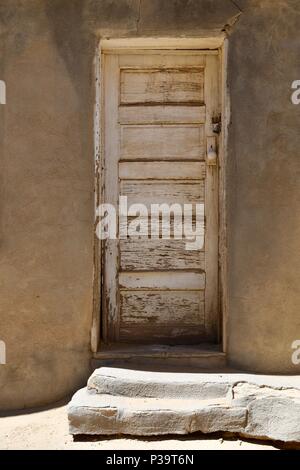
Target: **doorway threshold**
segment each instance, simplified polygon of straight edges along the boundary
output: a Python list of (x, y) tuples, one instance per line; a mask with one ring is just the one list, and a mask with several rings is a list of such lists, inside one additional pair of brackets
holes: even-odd
[(104, 344), (97, 353), (94, 353), (92, 362), (93, 368), (106, 365), (108, 366), (130, 365), (157, 369), (172, 368), (177, 370), (182, 369), (184, 370), (194, 368), (197, 370), (201, 369), (222, 370), (226, 367), (226, 353), (222, 351), (220, 345), (203, 344), (199, 345), (147, 345), (118, 343), (116, 344)]

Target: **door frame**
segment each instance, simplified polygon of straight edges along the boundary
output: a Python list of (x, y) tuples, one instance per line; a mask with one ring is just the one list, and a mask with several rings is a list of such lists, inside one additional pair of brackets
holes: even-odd
[(218, 297), (219, 307), (219, 324), (220, 348), (225, 354), (227, 350), (228, 297), (227, 276), (227, 229), (226, 196), (226, 173), (228, 128), (230, 120), (230, 106), (227, 76), (228, 48), (228, 40), (225, 33), (217, 36), (201, 38), (117, 38), (99, 40), (95, 53), (94, 66), (94, 81), (95, 85), (94, 96), (94, 161), (95, 165), (94, 182), (94, 238), (94, 264), (93, 287), (93, 306), (91, 332), (91, 350), (94, 355), (99, 351), (101, 346), (102, 284), (102, 271), (103, 245), (96, 235), (97, 218), (96, 209), (103, 200), (104, 180), (103, 176), (104, 160), (103, 138), (104, 130), (102, 114), (104, 107), (103, 78), (101, 58), (103, 53), (134, 53), (134, 51), (169, 50), (170, 52), (178, 50), (202, 51), (209, 54), (210, 51), (218, 52), (220, 61), (219, 74), (221, 109), (221, 131), (219, 138), (218, 160), (219, 164), (219, 274), (219, 293)]

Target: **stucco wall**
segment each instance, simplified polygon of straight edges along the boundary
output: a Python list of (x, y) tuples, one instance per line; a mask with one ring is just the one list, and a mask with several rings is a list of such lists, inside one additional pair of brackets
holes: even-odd
[(229, 333), (229, 356), (234, 363), (243, 367), (275, 373), (300, 373), (300, 367), (291, 363), (291, 343), (296, 339), (300, 339), (300, 258), (299, 254), (300, 238), (300, 140), (299, 136), (300, 120), (300, 107), (292, 104), (290, 99), (292, 82), (300, 77), (299, 57), (300, 49), (300, 3), (294, 0), (252, 1), (239, 3), (245, 3), (244, 11), (230, 38), (229, 80), (232, 106), (232, 119), (230, 131), (228, 164), (229, 226)]
[(280, 373), (299, 373), (300, 369), (291, 363), (291, 341), (300, 338), (300, 259), (299, 255), (300, 221), (299, 144), (300, 108), (290, 103), (290, 87), (293, 80), (300, 79), (299, 54), (300, 3), (295, 0), (84, 0), (0, 0), (0, 78), (7, 84), (7, 105), (0, 105), (0, 224), (0, 338), (7, 344), (7, 365), (0, 365), (0, 405), (2, 409), (37, 405), (56, 400), (83, 384), (89, 372), (93, 285), (93, 227), (94, 193), (93, 116), (94, 90), (93, 61), (97, 42), (100, 36), (196, 36), (225, 29), (229, 32), (229, 80), (232, 112), (229, 134), (227, 183), (228, 207), (229, 329), (229, 358), (232, 364), (257, 371)]

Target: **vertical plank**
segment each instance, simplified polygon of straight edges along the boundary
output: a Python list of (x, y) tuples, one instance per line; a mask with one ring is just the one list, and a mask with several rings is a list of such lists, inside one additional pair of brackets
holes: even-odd
[[(218, 322), (219, 316), (218, 281), (218, 184), (218, 164), (215, 166), (207, 166), (205, 185), (205, 211), (206, 221), (205, 244), (205, 269), (206, 275), (205, 298), (205, 328), (209, 339), (213, 341), (218, 341), (219, 329)], [(219, 106), (218, 56), (206, 56), (205, 78), (204, 89), (206, 109), (206, 118), (205, 129), (206, 137), (217, 135), (213, 133), (212, 124), (213, 117), (217, 117), (220, 111)]]
[[(101, 74), (102, 72), (102, 58), (99, 45), (98, 47), (95, 60), (94, 77), (96, 85), (95, 90), (94, 117), (94, 143), (95, 173), (94, 177), (95, 185), (95, 193), (94, 200), (95, 218), (94, 223), (96, 227), (96, 210), (100, 203), (102, 198), (102, 193), (101, 188), (103, 184), (101, 170), (103, 156), (102, 147), (102, 138), (103, 134), (101, 110), (103, 103), (103, 82)], [(100, 306), (102, 295), (102, 287), (101, 283), (102, 269), (101, 263), (102, 257), (102, 247), (101, 240), (99, 240), (94, 230), (94, 268), (93, 291), (93, 309), (91, 331), (91, 349), (94, 354), (98, 351), (100, 344), (100, 334), (101, 330), (100, 323)]]
[(226, 178), (227, 156), (227, 151), (228, 131), (230, 116), (230, 102), (227, 78), (228, 46), (228, 39), (225, 39), (221, 49), (220, 62), (220, 87), (222, 118), (222, 128), (220, 138), (219, 181), (219, 211), (220, 215), (219, 226), (220, 240), (219, 238), (220, 268), (220, 284), (219, 288), (220, 294), (220, 315), (222, 315), (222, 341), (223, 351), (227, 353), (228, 325), (228, 280), (227, 251), (227, 237), (226, 222), (227, 218), (226, 209)]
[[(104, 106), (105, 110), (104, 114), (105, 138), (104, 149), (105, 147), (105, 166), (104, 170), (105, 176), (105, 203), (111, 203), (116, 209), (118, 206), (119, 188), (118, 181), (118, 165), (120, 142), (118, 119), (119, 89), (119, 55), (105, 55), (104, 74), (104, 97), (105, 101)], [(103, 325), (104, 339), (117, 341), (119, 332), (118, 283), (119, 257), (119, 251), (118, 240), (108, 239), (104, 243), (104, 288), (103, 309), (105, 321)]]

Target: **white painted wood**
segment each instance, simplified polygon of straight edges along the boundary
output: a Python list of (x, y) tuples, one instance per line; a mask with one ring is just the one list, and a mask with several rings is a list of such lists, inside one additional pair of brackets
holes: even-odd
[(192, 159), (203, 160), (205, 155), (204, 144), (204, 130), (203, 126), (181, 125), (168, 125), (158, 126), (154, 125), (150, 126), (122, 126), (121, 135), (121, 159), (141, 159), (146, 160), (173, 159), (188, 160)]
[(161, 69), (157, 68), (133, 70), (131, 69), (125, 69), (121, 70), (121, 104), (133, 104), (150, 103), (154, 104), (163, 103), (183, 103), (198, 104), (203, 102), (203, 69), (191, 68), (180, 68)]
[(120, 184), (121, 195), (127, 196), (128, 206), (135, 204), (143, 204), (150, 210), (152, 204), (178, 204), (199, 203), (204, 201), (204, 184), (203, 180), (196, 181), (194, 182), (190, 180), (181, 182), (173, 181), (167, 181), (161, 182), (154, 180), (139, 181), (129, 180), (122, 180)]
[[(183, 345), (198, 345), (206, 341), (204, 324), (202, 324), (198, 321), (197, 325), (179, 325), (175, 324), (161, 325), (162, 324), (154, 325), (147, 325), (143, 324), (143, 326), (132, 323), (127, 323), (120, 321), (120, 342), (125, 343), (130, 343), (137, 346), (143, 344), (145, 349), (149, 345), (164, 345), (165, 349), (169, 345), (173, 345), (172, 347), (178, 346), (178, 338), (180, 338), (180, 344), (183, 348)], [(178, 358), (174, 361), (174, 365), (178, 367), (178, 360), (180, 361), (181, 356), (179, 353), (179, 360)], [(166, 364), (165, 357), (161, 364)], [(186, 368), (190, 366), (190, 364), (185, 364)]]
[(205, 285), (205, 273), (187, 272), (155, 272), (121, 272), (119, 276), (119, 282), (120, 288), (127, 289), (160, 289), (164, 290), (168, 289), (177, 290), (195, 290), (204, 289)]
[[(139, 238), (105, 242), (104, 290), (106, 323), (106, 339), (113, 342), (123, 341), (170, 342), (216, 340), (218, 319), (218, 170), (217, 165), (208, 167), (205, 161), (207, 137), (216, 139), (211, 123), (220, 111), (218, 81), (218, 56), (210, 54), (171, 54), (158, 51), (154, 54), (105, 54), (105, 151), (105, 202), (111, 202), (116, 206), (119, 194), (128, 196), (128, 205), (144, 203), (149, 209), (150, 204), (176, 204), (205, 202), (206, 227), (204, 251), (189, 251), (185, 249), (185, 240), (149, 240), (143, 236)], [(201, 302), (193, 300), (201, 292)], [(177, 293), (177, 303), (172, 296), (173, 292)], [(129, 105), (120, 105), (121, 99)], [(148, 104), (136, 106), (135, 102)], [(204, 73), (204, 96), (203, 91), (203, 69)], [(185, 78), (178, 81), (180, 74)], [(194, 106), (201, 101), (202, 106)]]
[[(136, 290), (126, 291), (121, 290), (120, 297), (121, 312), (120, 329), (120, 338), (125, 341), (154, 342), (164, 342), (173, 339), (176, 341), (179, 335), (182, 340), (193, 337), (198, 337), (204, 333), (204, 291), (140, 291)], [(162, 305), (164, 314), (162, 316), (161, 307)]]
[(143, 50), (143, 53), (127, 55), (119, 55), (119, 62), (122, 71), (124, 69), (139, 70), (142, 68), (151, 70), (153, 68), (167, 69), (171, 67), (204, 67), (205, 63), (205, 56), (202, 54), (197, 52), (192, 55), (186, 54), (188, 55), (182, 54), (171, 55), (169, 51), (152, 54), (145, 54)]
[[(103, 81), (101, 80), (102, 66), (101, 68), (102, 57), (98, 48), (96, 53), (94, 67), (94, 79), (96, 84), (95, 89), (94, 118), (94, 151), (95, 169), (94, 180), (95, 184), (94, 201), (94, 214), (96, 220), (96, 210), (100, 203), (102, 198), (102, 192), (101, 190), (103, 182), (101, 169), (103, 160), (102, 143), (103, 129), (102, 122), (103, 96)], [(94, 268), (93, 291), (93, 307), (91, 331), (91, 350), (94, 354), (99, 350), (100, 344), (100, 336), (101, 330), (100, 321), (101, 301), (102, 293), (101, 289), (102, 263), (102, 244), (94, 232)]]
[(140, 106), (142, 105), (134, 106), (136, 105), (126, 106), (124, 105), (119, 107), (119, 120), (120, 124), (201, 124), (205, 123), (205, 116), (206, 114), (204, 105), (200, 106), (188, 106), (182, 105), (178, 106), (174, 105)]
[(223, 350), (226, 354), (228, 342), (228, 323), (229, 319), (228, 306), (228, 280), (227, 241), (227, 226), (226, 222), (227, 218), (226, 207), (226, 175), (228, 131), (230, 120), (230, 98), (227, 77), (228, 47), (228, 39), (225, 39), (221, 49), (220, 60), (219, 62), (220, 66), (220, 99), (222, 114), (222, 126), (220, 138), (219, 157), (219, 235), (220, 279), (219, 291), (220, 305), (220, 314), (222, 322), (222, 332), (220, 332)]
[(161, 161), (157, 162), (119, 162), (119, 178), (123, 180), (146, 180), (151, 179), (162, 180), (173, 179), (175, 180), (204, 179), (206, 172), (206, 166), (204, 162), (175, 162), (164, 162)]
[[(218, 165), (207, 165), (205, 185), (205, 211), (206, 221), (205, 244), (205, 268), (206, 276), (205, 299), (205, 327), (208, 335), (212, 340), (217, 341), (218, 337), (219, 304), (218, 293), (218, 218), (219, 214), (218, 203), (219, 192), (218, 183)], [(206, 124), (205, 129), (206, 137), (210, 139), (213, 135), (216, 140), (216, 134), (213, 133), (212, 120), (217, 117), (220, 112), (219, 101), (219, 64), (218, 57), (210, 56), (206, 58), (205, 81)]]
[[(159, 232), (155, 239), (167, 239), (162, 235), (168, 233), (172, 239), (179, 239), (175, 235), (183, 232), (183, 239), (187, 244), (190, 237), (188, 233), (184, 233), (184, 229), (182, 220), (178, 218), (174, 218), (172, 213), (171, 216), (171, 221), (167, 215), (167, 211), (164, 211), (165, 217), (163, 218), (160, 213), (159, 218)], [(125, 227), (131, 224), (134, 220), (137, 224), (137, 219), (138, 217), (139, 232), (135, 231), (133, 239), (138, 238), (142, 238), (142, 240), (145, 236), (148, 240), (148, 236), (151, 232), (151, 221), (150, 217), (141, 215), (139, 213), (135, 213), (135, 214), (126, 218), (121, 216), (119, 222), (120, 227), (120, 231), (122, 234), (125, 233)], [(195, 215), (193, 212), (192, 221), (192, 228), (194, 232), (196, 228), (195, 225)], [(200, 230), (204, 230), (204, 226), (198, 222), (198, 227)]]
[[(154, 322), (160, 325), (177, 324), (178, 327), (185, 325), (196, 325), (204, 321), (204, 291), (159, 291), (121, 290), (121, 321), (142, 325), (148, 322)], [(164, 304), (164, 315), (161, 315), (160, 306)]]
[(170, 271), (187, 269), (198, 270), (205, 270), (204, 251), (192, 250), (186, 250), (186, 240), (180, 240), (172, 239), (168, 240), (162, 239), (157, 240), (145, 238), (129, 238), (124, 240), (120, 240), (120, 266), (123, 271), (139, 271), (170, 270)]
[(216, 49), (221, 46), (227, 34), (218, 32), (219, 33), (209, 36), (204, 31), (200, 37), (186, 38), (176, 38), (172, 37), (158, 38), (118, 38), (102, 39), (100, 42), (100, 47), (104, 52), (108, 50), (111, 53), (113, 49), (125, 49), (133, 51), (150, 49), (152, 54), (155, 49), (163, 50), (164, 49), (185, 49), (189, 50), (196, 49)]
[[(104, 82), (105, 104), (104, 120), (105, 132), (105, 145), (104, 149), (105, 155), (105, 180), (104, 201), (117, 207), (119, 198), (118, 175), (119, 135), (119, 128), (117, 116), (119, 101), (119, 63), (117, 55), (107, 55), (104, 59)], [(104, 294), (102, 303), (105, 321), (103, 325), (105, 339), (117, 340), (119, 329), (118, 325), (119, 319), (119, 312), (118, 299), (119, 295), (118, 288), (119, 251), (118, 240), (106, 239), (103, 244), (104, 246)]]

